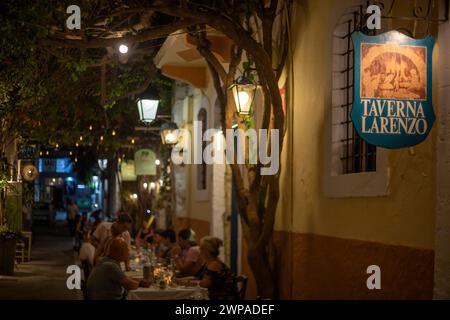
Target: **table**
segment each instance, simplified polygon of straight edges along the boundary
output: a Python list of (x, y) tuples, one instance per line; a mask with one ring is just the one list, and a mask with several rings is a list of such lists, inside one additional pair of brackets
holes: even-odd
[[(176, 286), (178, 287), (168, 287), (165, 289), (161, 289), (156, 286), (152, 286), (148, 288), (139, 288), (136, 290), (129, 291), (128, 296), (128, 300), (188, 300), (193, 299), (193, 297), (197, 292), (198, 289), (201, 293), (203, 299), (208, 299), (208, 291), (206, 288), (196, 287)], [(134, 271), (129, 271), (125, 272), (126, 276), (136, 279), (143, 279), (143, 273), (142, 269), (137, 269)]]
[(168, 287), (165, 289), (160, 289), (154, 286), (147, 288), (139, 288), (136, 290), (129, 291), (128, 296), (128, 300), (189, 300), (194, 298), (192, 297), (196, 294), (197, 290), (201, 290), (203, 298), (201, 299), (208, 299), (208, 294), (207, 289), (203, 288), (198, 289), (197, 287), (181, 287), (183, 286), (175, 287)]

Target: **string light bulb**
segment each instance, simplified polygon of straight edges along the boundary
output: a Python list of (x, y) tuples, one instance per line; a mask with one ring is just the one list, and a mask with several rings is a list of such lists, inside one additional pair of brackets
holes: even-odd
[(128, 46), (123, 44), (122, 43), (119, 47), (119, 52), (122, 54), (126, 54), (128, 51)]
[(114, 129), (112, 132), (112, 136), (115, 136), (116, 135), (116, 131)]
[(92, 125), (90, 125), (89, 128), (90, 131), (94, 130), (93, 129)]
[(83, 141), (83, 136), (80, 136), (79, 140), (80, 138), (80, 141)]
[(103, 141), (104, 137), (102, 136), (104, 135), (100, 136), (100, 141)]
[(79, 147), (79, 143), (78, 142), (74, 145), (77, 147)]
[(132, 139), (131, 142), (133, 144), (135, 144), (135, 139)]

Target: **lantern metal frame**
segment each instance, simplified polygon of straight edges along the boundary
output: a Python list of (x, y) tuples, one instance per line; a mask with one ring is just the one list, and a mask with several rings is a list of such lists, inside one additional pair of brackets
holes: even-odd
[(171, 132), (179, 130), (179, 129), (178, 125), (174, 122), (166, 122), (161, 126), (160, 131), (161, 140), (164, 145), (174, 145), (178, 143), (179, 141), (178, 131), (176, 134), (177, 134), (177, 136), (174, 142), (168, 142), (166, 138), (166, 135)]
[[(257, 90), (261, 87), (257, 84), (244, 75), (236, 79), (234, 83), (227, 88), (232, 92), (234, 99), (236, 109), (239, 115), (253, 115), (253, 105)], [(241, 92), (245, 92), (248, 96), (248, 108), (244, 108), (241, 106), (240, 95)]]

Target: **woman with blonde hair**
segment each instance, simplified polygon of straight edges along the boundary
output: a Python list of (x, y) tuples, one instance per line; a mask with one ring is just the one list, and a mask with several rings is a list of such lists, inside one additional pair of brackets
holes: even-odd
[(223, 241), (216, 237), (208, 236), (201, 239), (200, 244), (200, 252), (202, 257), (205, 262), (204, 266), (200, 274), (201, 275), (200, 286), (208, 288), (209, 294), (209, 298), (212, 300), (231, 300), (237, 298), (237, 289), (234, 275), (226, 264), (219, 259), (220, 247), (223, 247)]

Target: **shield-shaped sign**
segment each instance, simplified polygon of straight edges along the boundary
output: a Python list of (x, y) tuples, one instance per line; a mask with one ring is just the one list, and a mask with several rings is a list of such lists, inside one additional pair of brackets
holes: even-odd
[(135, 174), (138, 175), (156, 175), (156, 166), (155, 162), (156, 158), (155, 154), (152, 150), (148, 149), (141, 149), (136, 152), (134, 157), (135, 165)]
[(408, 37), (397, 31), (391, 31), (375, 36), (368, 36), (358, 32), (352, 34), (355, 61), (354, 76), (354, 100), (351, 115), (354, 126), (360, 137), (369, 143), (378, 146), (388, 148), (400, 148), (412, 146), (420, 143), (427, 137), (435, 120), (435, 116), (432, 105), (432, 53), (435, 41), (432, 36), (422, 39), (415, 39)]

